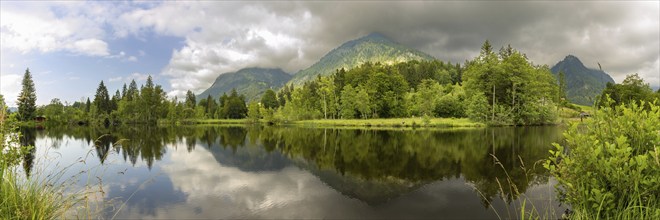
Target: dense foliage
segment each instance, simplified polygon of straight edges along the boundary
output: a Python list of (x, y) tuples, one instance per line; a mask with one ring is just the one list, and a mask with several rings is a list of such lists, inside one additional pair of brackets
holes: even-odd
[[(600, 97), (600, 100), (598, 104), (599, 107), (607, 106), (613, 108), (622, 104), (630, 104), (633, 102), (645, 101), (647, 103), (651, 103), (656, 99), (660, 99), (660, 93), (654, 93), (649, 84), (644, 82), (637, 74), (633, 74), (627, 76), (621, 84), (616, 84), (608, 83), (606, 87), (603, 91)], [(611, 102), (608, 102), (608, 98), (612, 100)]]
[(221, 104), (222, 109), (218, 116), (218, 118), (238, 119), (247, 117), (248, 110), (246, 104), (246, 100), (243, 95), (239, 95), (236, 90), (232, 90), (229, 96), (224, 95), (220, 98)]
[(290, 120), (311, 119), (326, 118), (324, 119), (381, 118), (403, 117), (427, 115), (437, 117), (459, 117), (464, 115), (464, 109), (460, 104), (464, 96), (459, 85), (460, 81), (462, 68), (458, 65), (436, 61), (411, 61), (392, 65), (386, 65), (379, 63), (366, 63), (356, 68), (347, 71), (343, 69), (337, 70), (332, 75), (323, 77), (319, 76), (315, 80), (304, 83), (301, 87), (289, 90), (288, 88), (283, 89), (278, 96), (281, 104), (285, 104), (281, 110), (282, 116)]
[(468, 105), (468, 116), (475, 120), (487, 122), (494, 124), (541, 124), (552, 123), (556, 118), (555, 105), (559, 92), (555, 78), (551, 74), (547, 66), (535, 66), (521, 53), (510, 47), (502, 48), (498, 54), (494, 52), (487, 40), (482, 47), (480, 55), (473, 60), (469, 61), (463, 77), (465, 90), (469, 98)]
[(149, 76), (145, 84), (138, 89), (137, 83), (133, 80), (128, 87), (124, 85), (121, 92), (117, 90), (112, 98), (102, 80), (97, 88), (96, 93), (92, 101), (88, 98), (84, 101), (77, 101), (71, 104), (67, 103), (62, 103), (59, 99), (55, 98), (48, 104), (37, 109), (38, 113), (46, 117), (49, 123), (67, 123), (90, 124), (103, 124), (107, 125), (121, 123), (154, 123), (159, 119), (168, 117), (168, 105), (170, 102), (161, 86), (153, 83), (151, 76)]
[(660, 145), (660, 107), (654, 103), (649, 104), (647, 109), (643, 107), (647, 104), (634, 102), (628, 105), (622, 104), (613, 109), (608, 102), (593, 115), (593, 119), (588, 121), (584, 124), (573, 124), (565, 133), (566, 140), (564, 144), (554, 144), (557, 151), (551, 151), (552, 155), (545, 165), (559, 182), (559, 198), (564, 202), (570, 204), (574, 211), (575, 218), (594, 219), (602, 218), (629, 219), (658, 219), (660, 215)]

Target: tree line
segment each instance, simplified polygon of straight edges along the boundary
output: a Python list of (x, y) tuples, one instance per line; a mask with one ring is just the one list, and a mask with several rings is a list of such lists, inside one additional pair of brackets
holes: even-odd
[(649, 108), (649, 104), (655, 101), (660, 101), (660, 88), (654, 93), (649, 84), (644, 82), (644, 80), (637, 74), (632, 74), (627, 76), (620, 84), (607, 83), (606, 87), (602, 92), (598, 101), (596, 104), (599, 108), (607, 107), (614, 108), (621, 105), (640, 104), (640, 102), (645, 102), (647, 110)]
[(366, 63), (348, 71), (341, 69), (330, 75), (305, 83), (300, 88), (284, 87), (277, 96), (287, 98), (279, 101), (283, 104), (274, 114), (286, 120), (317, 119), (387, 118), (404, 117), (468, 117), (474, 120), (491, 124), (514, 124), (525, 125), (553, 123), (557, 119), (556, 111), (561, 95), (558, 83), (547, 66), (535, 65), (523, 54), (509, 46), (495, 52), (487, 40), (483, 45), (479, 56), (466, 62), (464, 66), (438, 61), (412, 61), (391, 65)]
[[(43, 115), (56, 122), (108, 124), (127, 123), (155, 123), (159, 120), (174, 122), (192, 119), (236, 119), (247, 118), (252, 121), (263, 120), (276, 123), (280, 122), (311, 119), (355, 119), (417, 117), (468, 117), (475, 121), (491, 124), (506, 124), (529, 125), (554, 123), (557, 118), (557, 107), (571, 105), (565, 102), (566, 83), (562, 72), (556, 79), (546, 65), (535, 65), (524, 54), (508, 45), (495, 52), (487, 40), (482, 46), (478, 56), (461, 64), (446, 63), (438, 60), (428, 61), (411, 61), (390, 65), (368, 62), (350, 70), (340, 69), (327, 76), (321, 76), (298, 87), (289, 84), (278, 90), (267, 89), (260, 100), (246, 103), (246, 98), (234, 89), (228, 94), (221, 94), (217, 99), (210, 95), (198, 101), (193, 91), (187, 91), (184, 100), (168, 99), (161, 86), (154, 84), (150, 75), (140, 88), (134, 80), (111, 95), (101, 80), (93, 99), (81, 100), (69, 105), (54, 98), (48, 105), (36, 107), (35, 89), (28, 68), (23, 79), (23, 89), (18, 97), (19, 113), (22, 120), (29, 120), (38, 115)], [(602, 96), (610, 96), (616, 103), (631, 100), (643, 100), (652, 101), (656, 96), (660, 97), (660, 91), (655, 93), (636, 75), (631, 75), (621, 84), (608, 84)]]

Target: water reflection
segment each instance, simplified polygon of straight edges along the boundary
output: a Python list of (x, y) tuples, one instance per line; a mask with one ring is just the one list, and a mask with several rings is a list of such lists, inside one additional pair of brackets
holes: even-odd
[[(21, 134), (20, 138), (20, 142), (21, 146), (35, 146), (36, 138), (36, 129), (32, 128), (22, 127), (18, 130)], [(22, 160), (23, 158), (23, 169), (27, 176), (30, 176), (31, 174), (34, 163), (35, 155), (36, 148), (29, 148), (29, 151), (24, 154)]]
[[(69, 138), (85, 142), (93, 149), (101, 164), (107, 163), (108, 158), (118, 157), (128, 165), (126, 175), (115, 175), (104, 181), (109, 185), (107, 198), (131, 198), (120, 214), (121, 218), (143, 218), (147, 216), (159, 218), (416, 218), (458, 217), (476, 218), (491, 218), (496, 217), (489, 208), (491, 203), (496, 209), (504, 207), (500, 200), (511, 201), (516, 199), (517, 193), (548, 183), (548, 175), (536, 161), (546, 158), (551, 143), (559, 140), (562, 131), (556, 127), (496, 128), (450, 131), (406, 130), (315, 129), (291, 127), (198, 127), (95, 128), (79, 127), (62, 129), (48, 128), (42, 138), (50, 138), (55, 149), (66, 153), (68, 147), (62, 140)], [(141, 171), (133, 166), (142, 163), (146, 164), (147, 170)], [(124, 165), (110, 164), (122, 170)]]

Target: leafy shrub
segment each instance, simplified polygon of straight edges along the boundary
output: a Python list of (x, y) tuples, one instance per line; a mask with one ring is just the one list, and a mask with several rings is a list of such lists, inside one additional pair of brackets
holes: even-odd
[(645, 110), (643, 101), (640, 105), (634, 104), (627, 106), (622, 105), (616, 108), (605, 107), (597, 111), (591, 119), (582, 124), (572, 124), (564, 134), (566, 141), (563, 145), (555, 143), (556, 150), (551, 152), (551, 157), (546, 161), (545, 166), (559, 182), (557, 188), (561, 200), (571, 205), (574, 212), (573, 217), (591, 219), (599, 218), (636, 219), (660, 219), (660, 107), (654, 103), (650, 105), (650, 110)]

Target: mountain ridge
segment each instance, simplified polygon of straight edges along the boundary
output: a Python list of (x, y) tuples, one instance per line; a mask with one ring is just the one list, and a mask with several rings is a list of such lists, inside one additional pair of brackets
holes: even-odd
[(389, 64), (404, 62), (412, 60), (433, 60), (435, 58), (425, 53), (405, 46), (395, 42), (380, 33), (374, 32), (360, 38), (348, 41), (324, 55), (320, 60), (309, 67), (299, 71), (295, 74), (289, 83), (299, 85), (307, 81), (312, 80), (318, 75), (324, 76), (332, 73), (336, 70), (341, 68), (350, 69), (358, 66), (363, 63), (370, 62), (374, 63), (379, 62)]
[(614, 81), (609, 74), (601, 70), (592, 69), (587, 67), (580, 61), (578, 57), (569, 54), (564, 59), (560, 61), (551, 68), (551, 72), (557, 77), (558, 77), (559, 72), (564, 72), (566, 84), (566, 95), (568, 100), (573, 103), (590, 106), (592, 105), (598, 95), (600, 95), (608, 82), (614, 83)]
[(290, 80), (292, 76), (279, 68), (246, 67), (235, 72), (228, 72), (219, 75), (210, 87), (203, 92), (196, 96), (197, 100), (206, 99), (210, 94), (214, 99), (218, 99), (224, 92), (228, 94), (232, 89), (236, 89), (239, 94), (245, 95), (246, 101), (258, 99), (266, 89), (270, 89), (277, 90)]

